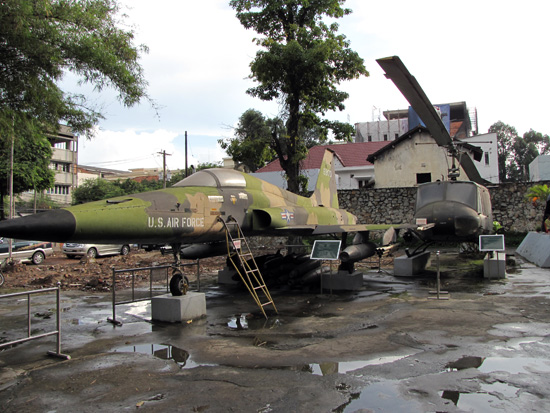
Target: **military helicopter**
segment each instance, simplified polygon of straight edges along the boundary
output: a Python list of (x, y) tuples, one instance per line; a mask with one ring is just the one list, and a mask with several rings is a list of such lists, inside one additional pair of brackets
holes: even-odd
[[(416, 80), (410, 73), (398, 56), (376, 59), (385, 72), (385, 76), (393, 82), (407, 100), (423, 122), (438, 145), (446, 148), (453, 161), (448, 173), (448, 180), (426, 183), (418, 185), (414, 218), (417, 224), (425, 226), (427, 230), (419, 231), (410, 228), (404, 238), (419, 238), (427, 244), (434, 241), (477, 242), (479, 235), (492, 233), (493, 224), (490, 194), (487, 188), (483, 185), (487, 183), (480, 175), (470, 156), (460, 148), (461, 142), (452, 139), (440, 116)], [(471, 180), (459, 181), (460, 170), (457, 161)]]
[[(219, 168), (202, 170), (187, 177), (169, 188), (92, 202), (0, 222), (0, 236), (57, 242), (108, 243), (171, 244), (177, 266), (180, 258), (191, 259), (227, 254), (225, 222), (233, 221), (238, 223), (243, 233), (247, 235), (314, 235), (356, 232), (360, 234), (352, 245), (343, 248), (347, 265), (375, 254), (377, 246), (368, 240), (367, 231), (389, 229), (390, 225), (370, 225), (358, 224), (355, 216), (339, 207), (336, 184), (334, 152), (325, 150), (314, 193), (309, 197), (300, 196), (240, 171)], [(175, 272), (170, 284), (177, 291), (182, 280), (181, 273)]]

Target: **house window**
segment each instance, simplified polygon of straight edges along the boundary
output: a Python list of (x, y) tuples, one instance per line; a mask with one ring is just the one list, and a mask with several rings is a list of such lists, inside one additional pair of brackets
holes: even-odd
[(388, 140), (388, 136), (389, 135), (385, 134), (382, 136), (384, 137), (384, 141), (387, 141)]
[(431, 182), (431, 173), (417, 173), (417, 184), (419, 184)]
[(489, 157), (489, 153), (485, 152), (485, 165), (489, 165), (490, 161)]
[(70, 193), (70, 187), (68, 186), (55, 185), (54, 188), (47, 189), (46, 192), (47, 194), (64, 195), (69, 195)]
[(397, 133), (395, 133), (395, 139), (397, 140), (399, 136), (399, 134)]
[(372, 136), (370, 135), (368, 135), (368, 142), (372, 142)]

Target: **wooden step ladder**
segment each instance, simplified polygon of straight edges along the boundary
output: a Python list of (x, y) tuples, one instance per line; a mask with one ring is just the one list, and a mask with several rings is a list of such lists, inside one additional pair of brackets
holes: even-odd
[[(226, 221), (220, 218), (219, 219), (224, 225), (226, 232), (226, 241), (228, 249), (228, 257), (231, 262), (265, 317), (268, 318), (264, 308), (271, 304), (276, 312), (277, 310), (252, 253), (245, 237), (238, 222), (231, 217)], [(240, 265), (233, 259), (235, 255), (238, 257)], [(262, 292), (264, 301), (262, 302), (259, 295)], [(233, 248), (234, 254), (231, 252)]]

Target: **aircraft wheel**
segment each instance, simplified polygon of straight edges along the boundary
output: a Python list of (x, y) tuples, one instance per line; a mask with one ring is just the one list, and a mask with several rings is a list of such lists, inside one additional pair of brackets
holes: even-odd
[(170, 283), (170, 291), (173, 296), (180, 296), (186, 294), (188, 290), (189, 283), (188, 278), (179, 271), (175, 271), (172, 276)]
[(36, 265), (37, 265), (41, 264), (44, 260), (45, 258), (45, 256), (42, 252), (38, 251), (34, 253), (32, 257), (32, 263)]

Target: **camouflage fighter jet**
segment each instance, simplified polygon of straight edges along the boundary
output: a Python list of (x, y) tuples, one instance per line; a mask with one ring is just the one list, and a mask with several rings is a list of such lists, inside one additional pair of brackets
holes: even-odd
[[(224, 221), (231, 219), (237, 221), (246, 236), (260, 235), (310, 235), (355, 232), (361, 235), (343, 252), (342, 260), (352, 263), (375, 254), (376, 246), (368, 240), (368, 231), (388, 229), (390, 225), (370, 225), (358, 224), (354, 215), (339, 207), (335, 178), (334, 153), (328, 149), (324, 155), (315, 190), (311, 197), (300, 196), (240, 171), (219, 168), (202, 170), (186, 178), (169, 188), (92, 202), (0, 222), (0, 236), (16, 238), (60, 242), (105, 243), (171, 244), (178, 263), (177, 251), (181, 251), (180, 257), (190, 259), (227, 254)], [(188, 248), (180, 249), (185, 244), (195, 244)]]

